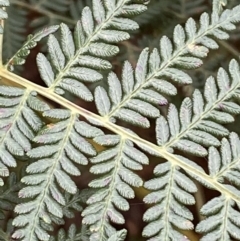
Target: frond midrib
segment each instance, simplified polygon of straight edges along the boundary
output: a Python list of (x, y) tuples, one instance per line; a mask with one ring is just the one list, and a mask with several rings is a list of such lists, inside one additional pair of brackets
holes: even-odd
[(111, 122), (107, 119), (91, 112), (77, 105), (60, 96), (55, 93), (51, 92), (46, 88), (37, 85), (21, 77), (10, 72), (5, 69), (0, 69), (0, 76), (13, 82), (23, 86), (28, 89), (37, 92), (41, 95), (51, 100), (65, 108), (70, 110), (73, 114), (77, 114), (91, 120), (95, 122), (102, 123), (103, 126), (114, 133), (118, 134), (120, 136), (133, 142), (138, 145), (145, 146), (149, 150), (153, 151), (153, 153), (159, 153), (159, 155), (167, 160), (171, 163), (176, 165), (180, 167), (186, 171), (198, 176), (207, 183), (223, 194), (223, 195), (231, 197), (235, 202), (240, 202), (240, 197), (235, 194), (229, 190), (223, 185), (219, 183), (215, 179), (191, 166), (191, 165), (185, 163), (174, 155), (170, 153), (166, 149), (141, 138), (129, 132), (117, 125)]
[(140, 91), (145, 87), (147, 87), (151, 81), (152, 80), (156, 78), (156, 76), (161, 76), (161, 73), (165, 71), (169, 66), (174, 65), (175, 60), (183, 54), (189, 45), (194, 45), (195, 42), (202, 37), (208, 35), (208, 33), (215, 29), (219, 28), (224, 22), (230, 19), (235, 17), (235, 15), (231, 15), (233, 16), (227, 18), (215, 25), (210, 25), (208, 29), (204, 32), (196, 35), (194, 38), (187, 41), (184, 46), (177, 51), (175, 51), (173, 55), (167, 63), (163, 64), (165, 65), (160, 66), (160, 68), (149, 76), (145, 81), (144, 83), (140, 85), (128, 96), (121, 101), (118, 106), (115, 106), (115, 108), (111, 110), (111, 112), (105, 117), (109, 119), (115, 115), (118, 110), (125, 106), (127, 102), (128, 102)]
[(171, 225), (168, 219), (170, 215), (169, 214), (171, 210), (170, 205), (172, 197), (171, 194), (172, 194), (171, 191), (172, 188), (174, 183), (174, 178), (175, 166), (172, 166), (171, 169), (169, 177), (168, 189), (167, 193), (166, 198), (164, 201), (167, 205), (165, 207), (165, 211), (163, 215), (166, 222), (165, 221), (165, 225), (164, 229), (166, 229), (164, 238), (166, 241), (169, 236), (168, 234), (169, 232), (169, 226)]
[(46, 183), (46, 187), (41, 195), (41, 198), (39, 198), (38, 206), (35, 212), (34, 219), (34, 220), (30, 225), (29, 230), (30, 228), (30, 240), (34, 240), (34, 235), (35, 229), (37, 225), (37, 222), (39, 222), (39, 214), (45, 199), (48, 194), (49, 186), (51, 185), (53, 176), (56, 169), (59, 163), (59, 159), (64, 151), (64, 148), (67, 142), (68, 142), (69, 136), (71, 133), (71, 131), (75, 122), (76, 117), (75, 114), (72, 114), (64, 137), (61, 144), (61, 148), (59, 150), (56, 159), (55, 157), (55, 162), (50, 169), (51, 169), (48, 173), (48, 175)]
[(227, 230), (228, 230), (227, 227), (229, 225), (227, 225), (229, 213), (228, 211), (230, 204), (231, 200), (226, 198), (225, 205), (224, 204), (225, 208), (224, 213), (223, 218), (224, 216), (223, 229), (224, 231), (222, 232), (225, 237), (223, 237), (224, 239), (222, 240), (227, 240), (226, 234), (228, 233)]
[(118, 175), (119, 167), (120, 169), (121, 158), (123, 151), (123, 149), (125, 142), (124, 138), (123, 140), (122, 138), (119, 144), (119, 149), (117, 157), (114, 159), (118, 161), (116, 163), (115, 161), (115, 166), (112, 177), (113, 178), (111, 182), (108, 195), (106, 198), (106, 203), (101, 220), (100, 231), (101, 229), (100, 234), (101, 234), (100, 239), (99, 241), (104, 241), (105, 239), (104, 230), (105, 222), (108, 220), (104, 217), (107, 217), (106, 213), (108, 209), (109, 205), (111, 202), (112, 195), (114, 190), (115, 190), (116, 180), (116, 176)]

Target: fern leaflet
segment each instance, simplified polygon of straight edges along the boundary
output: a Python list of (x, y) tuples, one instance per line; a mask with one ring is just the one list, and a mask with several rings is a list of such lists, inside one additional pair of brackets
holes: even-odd
[(110, 221), (114, 223), (121, 224), (125, 222), (124, 218), (118, 210), (125, 211), (129, 210), (129, 204), (125, 199), (134, 198), (134, 192), (131, 186), (136, 187), (142, 186), (142, 181), (139, 176), (132, 172), (132, 170), (142, 170), (142, 164), (148, 164), (148, 160), (147, 156), (135, 148), (133, 147), (133, 143), (120, 138), (119, 136), (113, 135), (107, 135), (94, 138), (95, 142), (103, 146), (110, 146), (109, 149), (100, 153), (90, 161), (94, 164), (91, 168), (90, 171), (95, 174), (102, 174), (102, 177), (92, 181), (89, 185), (90, 187), (99, 189), (86, 201), (89, 205), (82, 213), (83, 217), (83, 223), (89, 225), (92, 232), (89, 240), (98, 240), (105, 241), (113, 235), (115, 235), (116, 231), (109, 222)]
[[(153, 105), (163, 105), (167, 104), (167, 99), (162, 95), (177, 95), (177, 90), (173, 84), (169, 82), (169, 79), (176, 83), (183, 84), (190, 84), (192, 80), (189, 75), (175, 67), (180, 66), (186, 69), (191, 69), (201, 66), (202, 62), (201, 58), (205, 57), (210, 49), (218, 48), (218, 44), (209, 36), (211, 35), (220, 39), (226, 39), (229, 35), (224, 31), (230, 30), (235, 28), (234, 23), (240, 21), (239, 14), (240, 7), (238, 6), (233, 9), (223, 11), (221, 15), (213, 14), (210, 24), (208, 14), (202, 14), (200, 20), (200, 27), (197, 31), (196, 22), (191, 18), (186, 22), (185, 30), (178, 24), (174, 31), (174, 48), (170, 40), (165, 36), (160, 39), (160, 55), (158, 50), (154, 49), (150, 55), (148, 49), (143, 50), (139, 58), (135, 71), (133, 72), (131, 65), (127, 62), (125, 62), (122, 73), (122, 84), (112, 72), (108, 75), (109, 94), (101, 87), (96, 88), (95, 93), (95, 102), (100, 115), (114, 122), (116, 117), (117, 118), (145, 128), (149, 128), (149, 122), (147, 118), (155, 118), (160, 115), (159, 110)], [(196, 56), (191, 58), (189, 55)]]
[[(61, 95), (64, 94), (65, 90), (87, 101), (92, 101), (93, 97), (88, 89), (82, 82), (95, 82), (102, 79), (102, 75), (94, 69), (107, 69), (111, 68), (111, 64), (104, 58), (113, 56), (118, 53), (119, 49), (113, 44), (127, 39), (130, 37), (127, 31), (137, 29), (138, 27), (137, 23), (125, 17), (127, 14), (138, 14), (144, 11), (146, 7), (140, 4), (136, 5), (130, 4), (130, 0), (122, 0), (117, 2), (113, 1), (106, 1), (106, 9), (101, 0), (93, 0), (93, 11), (88, 6), (83, 9), (81, 18), (76, 25), (73, 37), (69, 29), (65, 24), (61, 24), (61, 46), (53, 35), (50, 36), (48, 42), (48, 48), (50, 56), (50, 61), (42, 54), (38, 54), (37, 61), (40, 73), (42, 78), (50, 89)], [(110, 27), (118, 29), (116, 30), (111, 30)]]
[(80, 172), (73, 163), (85, 165), (89, 162), (85, 155), (93, 156), (97, 153), (90, 143), (85, 140), (82, 136), (90, 138), (103, 133), (96, 128), (92, 127), (86, 123), (78, 121), (76, 115), (67, 110), (61, 110), (53, 109), (44, 112), (44, 115), (51, 118), (57, 118), (62, 120), (52, 126), (45, 127), (34, 139), (35, 143), (43, 144), (38, 147), (31, 149), (26, 155), (37, 160), (28, 166), (26, 171), (29, 175), (23, 177), (22, 182), (28, 185), (19, 192), (20, 196), (24, 198), (32, 198), (32, 200), (16, 206), (15, 211), (19, 214), (13, 221), (14, 226), (22, 227), (14, 232), (13, 237), (25, 240), (48, 240), (50, 236), (46, 232), (40, 225), (40, 219), (47, 223), (51, 223), (51, 217), (48, 215), (51, 214), (59, 218), (63, 218), (63, 205), (65, 205), (65, 200), (59, 189), (59, 187), (72, 194), (77, 193), (77, 188), (74, 182), (70, 179), (69, 175), (79, 176)]

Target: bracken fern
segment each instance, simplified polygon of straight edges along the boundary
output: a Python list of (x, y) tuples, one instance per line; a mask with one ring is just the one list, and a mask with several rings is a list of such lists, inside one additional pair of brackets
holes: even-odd
[[(237, 60), (231, 60), (227, 71), (220, 66), (216, 78), (211, 76), (207, 78), (203, 91), (195, 89), (191, 96), (184, 98), (179, 107), (172, 103), (170, 99), (178, 94), (179, 86), (190, 85), (193, 81), (187, 70), (199, 68), (210, 51), (218, 49), (220, 40), (225, 40), (230, 37), (228, 32), (236, 29), (236, 25), (240, 20), (240, 5), (229, 9), (225, 8), (227, 0), (214, 0), (211, 14), (202, 13), (198, 22), (189, 17), (184, 26), (179, 24), (174, 29), (172, 38), (161, 36), (158, 48), (143, 48), (135, 67), (128, 61), (124, 61), (120, 78), (112, 69), (112, 58), (119, 53), (119, 43), (130, 38), (129, 32), (139, 29), (136, 16), (147, 10), (147, 0), (92, 0), (90, 5), (85, 7), (76, 1), (40, 1), (32, 0), (26, 1), (10, 0), (9, 21), (5, 25), (5, 41), (22, 41), (20, 34), (23, 30), (24, 22), (20, 23), (13, 35), (11, 28), (11, 16), (16, 10), (13, 5), (34, 7), (47, 16), (34, 23), (39, 27), (51, 18), (62, 20), (67, 20), (56, 13), (69, 11), (75, 16), (69, 24), (75, 24), (73, 31), (66, 23), (55, 22), (52, 26), (46, 27), (29, 36), (23, 45), (13, 53), (8, 48), (3, 55), (13, 55), (7, 59), (1, 60), (0, 73), (1, 80), (0, 94), (0, 218), (8, 221), (7, 227), (0, 228), (0, 236), (3, 240), (40, 241), (122, 241), (127, 239), (127, 231), (123, 226), (127, 220), (123, 214), (131, 208), (129, 200), (135, 198), (137, 188), (144, 188), (147, 193), (143, 200), (148, 208), (142, 217), (146, 224), (141, 235), (149, 241), (174, 241), (189, 240), (185, 235), (185, 231), (194, 229), (194, 214), (188, 206), (195, 205), (197, 192), (199, 187), (217, 191), (221, 194), (204, 203), (199, 211), (205, 217), (196, 226), (195, 231), (201, 234), (201, 241), (215, 241), (240, 240), (240, 171), (239, 167), (240, 145), (238, 134), (230, 131), (226, 125), (235, 122), (235, 116), (240, 114), (240, 68)], [(36, 59), (39, 73), (46, 87), (35, 84), (13, 73), (14, 67), (25, 64), (26, 59), (30, 52), (42, 39), (46, 39), (47, 53), (38, 53)], [(96, 114), (70, 101), (72, 96), (86, 102), (95, 102)], [(141, 172), (153, 159), (158, 162), (154, 168), (151, 180), (142, 179)], [(5, 11), (9, 4), (9, 0), (0, 0), (1, 35), (4, 31), (4, 20), (8, 17)], [(81, 189), (77, 181), (79, 176), (88, 172), (94, 177), (88, 182), (88, 189)], [(68, 228), (55, 230), (56, 226), (64, 225), (65, 219), (74, 217), (77, 212), (82, 218)], [(153, 126), (155, 130), (155, 141), (144, 138), (141, 132)], [(186, 1), (186, 8), (194, 9), (203, 2), (198, 0), (195, 6)], [(207, 159), (207, 165), (202, 165), (197, 161), (199, 157)], [(20, 19), (25, 17), (26, 12), (22, 10), (16, 16)], [(13, 220), (5, 214), (14, 209)], [(52, 102), (58, 104), (57, 108), (52, 107)], [(81, 13), (75, 9), (82, 9)]]

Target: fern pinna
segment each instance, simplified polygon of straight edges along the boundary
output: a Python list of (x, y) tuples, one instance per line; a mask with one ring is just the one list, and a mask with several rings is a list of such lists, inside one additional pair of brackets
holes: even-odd
[[(200, 67), (210, 51), (218, 49), (220, 41), (229, 39), (228, 32), (234, 30), (240, 19), (240, 5), (226, 9), (227, 0), (213, 0), (211, 13), (202, 13), (198, 22), (189, 17), (184, 26), (179, 24), (174, 29), (172, 38), (161, 36), (158, 48), (146, 48), (142, 50), (135, 67), (127, 59), (123, 64), (120, 76), (113, 71), (112, 60), (119, 52), (119, 43), (130, 38), (130, 32), (139, 29), (138, 23), (134, 20), (140, 19), (141, 13), (147, 14), (147, 1), (139, 0), (93, 0), (85, 7), (76, 1), (38, 1), (0, 0), (1, 34), (10, 27), (15, 5), (25, 7), (32, 4), (42, 13), (55, 19), (65, 19), (56, 13), (68, 11), (68, 7), (75, 17), (69, 24), (63, 23), (44, 28), (29, 36), (25, 43), (10, 57), (1, 61), (0, 74), (1, 78), (0, 95), (0, 222), (4, 224), (0, 229), (0, 238), (4, 240), (39, 241), (63, 241), (67, 240), (114, 241), (127, 240), (126, 218), (123, 214), (131, 208), (130, 200), (135, 198), (139, 188), (144, 189), (146, 193), (143, 200), (147, 208), (143, 216), (145, 226), (142, 231), (142, 238), (151, 241), (169, 241), (192, 240), (187, 237), (188, 230), (194, 229), (202, 241), (217, 241), (240, 240), (240, 214), (239, 169), (240, 143), (238, 134), (231, 131), (226, 124), (234, 123), (236, 115), (240, 113), (239, 99), (240, 93), (240, 68), (237, 60), (231, 60), (227, 71), (220, 66), (215, 77), (208, 77), (203, 91), (195, 89), (192, 95), (184, 98), (179, 107), (172, 103), (173, 97), (179, 94), (179, 86), (189, 85), (193, 82), (188, 70)], [(31, 51), (42, 39), (46, 39), (47, 53), (37, 53), (36, 61), (40, 75), (46, 87), (35, 84), (13, 73), (15, 66), (23, 65)], [(203, 187), (220, 193), (202, 204), (199, 211), (203, 218), (197, 223), (191, 205), (197, 205), (196, 192)], [(73, 96), (82, 101), (95, 103), (95, 111), (90, 111), (72, 102)], [(153, 169), (152, 178), (147, 180), (140, 174), (153, 160), (158, 162)], [(92, 179), (88, 181), (88, 189), (79, 188), (79, 176), (88, 172), (92, 174)], [(155, 141), (143, 137), (142, 131), (154, 127)], [(81, 216), (75, 224), (62, 228), (66, 220), (73, 218), (76, 214)], [(23, 16), (27, 13), (22, 10), (16, 17)], [(198, 162), (199, 158), (207, 160), (205, 164)], [(54, 4), (58, 4), (56, 11), (52, 14)], [(45, 17), (36, 27), (47, 21)], [(81, 13), (75, 12), (77, 8), (82, 9)], [(9, 19), (3, 22), (9, 12)], [(5, 40), (1, 47), (4, 51)]]

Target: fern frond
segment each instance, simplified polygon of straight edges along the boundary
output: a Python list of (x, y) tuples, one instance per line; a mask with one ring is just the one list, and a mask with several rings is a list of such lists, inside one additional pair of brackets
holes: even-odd
[(42, 144), (27, 153), (29, 157), (37, 160), (28, 166), (26, 170), (29, 175), (22, 178), (22, 182), (28, 185), (19, 192), (19, 196), (25, 198), (31, 198), (31, 200), (16, 206), (15, 212), (19, 214), (13, 221), (14, 226), (19, 227), (14, 233), (13, 237), (18, 238), (24, 241), (35, 240), (48, 240), (50, 237), (40, 224), (41, 219), (46, 223), (51, 223), (51, 215), (61, 218), (63, 217), (63, 206), (66, 202), (60, 189), (62, 189), (74, 195), (77, 191), (76, 184), (71, 180), (70, 175), (79, 176), (81, 171), (72, 163), (85, 165), (89, 162), (87, 156), (93, 156), (97, 153), (93, 147), (85, 138), (92, 138), (104, 134), (100, 130), (82, 121), (79, 121), (77, 115), (67, 110), (52, 109), (44, 112), (44, 116), (56, 119), (60, 119), (60, 121), (45, 128), (34, 138), (34, 142)]
[[(42, 127), (42, 123), (41, 119), (37, 116), (36, 111), (49, 109), (48, 105), (39, 100), (32, 94), (28, 91), (20, 88), (14, 87), (1, 86), (0, 89), (0, 157), (0, 176), (8, 176), (9, 172), (8, 167), (16, 167), (17, 163), (16, 162), (15, 157), (19, 158), (25, 156), (25, 153), (31, 149), (31, 145), (30, 140), (32, 140), (35, 133)], [(3, 185), (3, 181), (0, 177), (0, 184)]]
[(209, 152), (208, 160), (209, 174), (211, 177), (217, 180), (221, 183), (225, 182), (223, 181), (227, 181), (232, 184), (232, 188), (236, 187), (237, 189), (240, 184), (239, 178), (240, 176), (239, 162), (240, 160), (240, 141), (238, 135), (235, 133), (231, 133), (229, 136), (229, 141), (225, 138), (223, 138), (221, 143), (220, 154), (219, 151), (214, 147), (210, 147)]
[[(122, 81), (121, 83), (115, 73), (110, 73), (108, 77), (109, 96), (103, 87), (98, 86), (95, 90), (95, 103), (99, 113), (101, 115), (115, 123), (116, 119), (120, 119), (142, 127), (148, 128), (150, 125), (148, 119), (144, 117), (157, 118), (160, 114), (159, 110), (153, 105), (163, 105), (167, 104), (167, 100), (160, 92), (164, 92), (169, 95), (174, 94), (177, 92), (176, 88), (170, 83), (165, 82), (156, 89), (142, 89), (137, 96), (135, 95), (135, 91), (145, 77), (147, 70), (147, 60), (148, 50), (142, 52), (141, 56), (138, 62), (137, 67), (141, 68), (142, 73), (136, 72), (136, 82), (134, 78), (134, 73), (131, 65), (129, 62), (125, 62), (122, 73)], [(126, 104), (122, 103), (126, 102)]]
[(199, 90), (195, 90), (192, 96), (192, 99), (188, 97), (183, 100), (179, 113), (176, 107), (171, 103), (168, 112), (167, 119), (161, 115), (157, 120), (156, 127), (157, 140), (158, 145), (170, 150), (175, 149), (182, 150), (189, 153), (200, 156), (208, 155), (205, 147), (215, 146), (216, 147), (220, 146), (220, 141), (216, 138), (227, 136), (230, 132), (222, 125), (228, 123), (233, 123), (235, 115), (240, 114), (240, 106), (235, 101), (239, 99), (240, 75), (239, 65), (236, 60), (232, 60), (229, 65), (230, 76), (223, 68), (218, 69), (217, 80), (210, 76), (206, 81), (203, 95)]
[[(204, 241), (231, 240), (235, 239), (239, 241), (240, 233), (240, 225), (239, 221), (240, 217), (240, 212), (234, 208), (236, 204), (235, 202), (225, 196), (221, 195), (221, 196), (215, 198), (211, 200), (201, 208), (201, 214), (207, 217), (207, 218), (199, 223), (196, 228), (196, 231), (200, 233), (206, 233), (200, 241)], [(239, 207), (239, 202), (237, 204)]]
[[(50, 213), (48, 213), (50, 222), (45, 222), (47, 221), (42, 219), (38, 222), (40, 223), (40, 227), (48, 233), (50, 233), (54, 231), (54, 227), (57, 226), (61, 226), (65, 224), (65, 222), (63, 218), (60, 218)], [(14, 227), (14, 232), (16, 228), (17, 227)]]
[(124, 241), (126, 237), (127, 233), (128, 232), (124, 229), (119, 231), (118, 231), (110, 237), (107, 241)]
[(221, 13), (223, 9), (224, 5), (225, 7), (226, 5), (228, 1), (229, 0), (213, 0), (212, 2), (213, 12), (217, 13)]
[[(165, 36), (160, 39), (160, 50), (154, 49), (150, 54), (148, 49), (143, 50), (134, 71), (129, 62), (125, 62), (122, 73), (122, 82), (113, 72), (108, 75), (108, 92), (101, 86), (96, 88), (94, 98), (88, 87), (88, 83), (96, 82), (102, 79), (102, 72), (112, 67), (108, 59), (119, 51), (115, 44), (130, 37), (128, 31), (139, 27), (126, 15), (137, 14), (145, 10), (143, 4), (134, 4), (129, 0), (93, 0), (92, 8), (85, 7), (73, 33), (64, 23), (60, 27), (60, 41), (51, 33), (48, 39), (49, 56), (38, 54), (37, 61), (41, 76), (48, 88), (41, 87), (11, 73), (6, 68), (2, 68), (0, 75), (6, 79), (27, 88), (0, 87), (0, 177), (10, 174), (8, 168), (16, 166), (16, 159), (28, 159), (27, 174), (20, 180), (26, 185), (19, 191), (19, 198), (25, 198), (14, 208), (17, 215), (12, 222), (15, 227), (12, 238), (24, 241), (122, 241), (126, 239), (127, 231), (123, 229), (119, 231), (114, 227), (126, 223), (122, 211), (130, 210), (128, 200), (135, 197), (134, 189), (143, 186), (143, 179), (136, 173), (149, 163), (146, 153), (160, 158), (160, 163), (154, 170), (154, 177), (145, 183), (144, 187), (153, 192), (144, 197), (144, 202), (151, 207), (144, 213), (144, 221), (149, 222), (143, 231), (143, 236), (150, 241), (169, 240), (187, 240), (180, 230), (193, 230), (193, 215), (187, 206), (195, 204), (194, 193), (198, 190), (191, 177), (206, 187), (220, 192), (221, 196), (211, 201), (202, 208), (202, 214), (208, 218), (197, 226), (197, 231), (206, 234), (202, 239), (208, 241), (216, 239), (230, 240), (232, 238), (239, 239), (240, 235), (239, 209), (240, 205), (239, 181), (240, 173), (239, 164), (240, 142), (237, 134), (231, 133), (222, 125), (233, 122), (235, 115), (240, 114), (239, 96), (240, 71), (238, 63), (234, 60), (230, 62), (229, 73), (220, 67), (216, 80), (212, 77), (208, 78), (203, 94), (195, 90), (192, 97), (184, 99), (179, 112), (173, 104), (169, 105), (167, 118), (160, 114), (159, 105), (167, 105), (167, 96), (176, 95), (177, 89), (174, 84), (189, 84), (193, 80), (182, 70), (195, 68), (202, 65), (202, 60), (210, 50), (219, 47), (215, 39), (228, 39), (227, 31), (235, 29), (235, 23), (240, 21), (240, 5), (232, 10), (223, 10), (218, 6), (227, 0), (215, 0), (212, 15), (202, 14), (199, 25), (192, 19), (188, 20), (184, 28), (179, 25), (175, 28), (172, 42)], [(149, 118), (156, 119), (156, 144), (142, 138), (129, 130), (117, 125), (116, 120), (122, 120), (146, 128), (150, 126)], [(90, 172), (97, 176), (89, 183), (90, 189), (86, 194), (79, 191), (71, 176), (80, 176), (79, 165), (87, 165), (89, 158), (91, 163)], [(55, 232), (54, 225), (64, 225), (64, 217), (73, 218), (73, 210), (81, 211), (83, 198), (88, 205), (82, 212), (83, 221), (82, 230), (78, 232), (75, 225), (71, 225), (68, 231), (59, 230), (58, 236), (50, 237)], [(95, 100), (99, 116), (61, 97), (66, 91), (88, 101)], [(6, 64), (10, 67), (12, 62), (21, 64), (37, 40), (45, 36), (44, 30), (38, 37), (31, 36), (28, 43)], [(188, 158), (174, 153), (180, 150), (192, 155), (205, 156), (209, 153), (209, 173)], [(49, 109), (48, 105), (38, 99), (33, 89), (44, 97), (54, 101), (66, 109)], [(40, 0), (37, 7), (52, 11), (52, 2)], [(5, 201), (0, 192), (0, 208), (4, 209)], [(91, 121), (92, 125), (79, 120), (79, 116)], [(96, 142), (102, 148), (98, 154), (95, 148)], [(60, 0), (64, 9), (59, 11), (65, 12), (65, 3)], [(105, 129), (114, 134), (103, 134)], [(54, 27), (46, 35), (55, 31)], [(5, 195), (5, 200), (13, 197)], [(28, 0), (35, 4), (37, 0)], [(44, 125), (43, 120), (49, 123)]]
[(122, 83), (118, 80), (116, 76), (111, 72), (108, 78), (109, 91), (109, 95), (103, 87), (96, 88), (95, 95), (95, 102), (100, 115), (114, 122), (114, 119), (117, 118), (145, 128), (149, 127), (149, 122), (147, 117), (156, 118), (159, 114), (159, 110), (154, 106), (168, 103), (163, 95), (177, 95), (177, 88), (168, 80), (180, 84), (188, 84), (192, 82), (191, 77), (180, 69), (179, 71), (179, 67), (186, 69), (193, 69), (203, 64), (201, 58), (205, 57), (210, 49), (218, 48), (217, 42), (212, 39), (211, 35), (219, 39), (228, 38), (226, 30), (230, 30), (235, 28), (234, 22), (240, 21), (240, 6), (231, 9), (223, 11), (219, 18), (216, 14), (212, 14), (211, 23), (207, 13), (202, 14), (200, 20), (200, 26), (197, 30), (196, 22), (190, 18), (185, 25), (185, 29), (179, 25), (175, 27), (173, 44), (166, 36), (162, 37), (160, 41), (160, 52), (155, 48), (150, 55), (148, 49), (143, 50), (140, 56), (134, 74), (130, 64), (126, 61), (122, 73)]
[(143, 220), (150, 223), (143, 229), (143, 236), (151, 239), (147, 240), (182, 240), (180, 239), (189, 240), (182, 234), (175, 229), (177, 228), (184, 230), (189, 230), (193, 229), (193, 225), (191, 221), (193, 220), (193, 215), (184, 205), (191, 205), (195, 204), (195, 197), (191, 194), (196, 192), (197, 188), (193, 181), (184, 173), (183, 173), (179, 167), (175, 166), (168, 162), (158, 165), (154, 170), (155, 178), (146, 182), (144, 185), (146, 189), (153, 191), (144, 198), (144, 202), (148, 204), (153, 204), (153, 206), (146, 211), (143, 217)]
[[(230, 198), (221, 194), (221, 196), (214, 198), (207, 203), (202, 207), (200, 211), (202, 215), (206, 217), (206, 219), (200, 222), (196, 227), (196, 231), (202, 233), (206, 233), (200, 241), (215, 240), (231, 240), (231, 238), (235, 238), (239, 241), (240, 229), (240, 224), (239, 222), (240, 214), (238, 210), (236, 210), (235, 206), (240, 206), (238, 202), (235, 202)], [(240, 171), (239, 167), (240, 153), (240, 141), (238, 135), (235, 133), (230, 133), (229, 140), (225, 138), (222, 140), (220, 152), (214, 147), (210, 147), (209, 152), (208, 162), (209, 174), (212, 178), (223, 184), (226, 188), (232, 191), (235, 195), (239, 196), (239, 185)]]
[(55, 32), (60, 27), (58, 26), (50, 26), (52, 27), (45, 28), (42, 30), (33, 35), (29, 35), (27, 40), (22, 46), (11, 58), (6, 64), (5, 67), (10, 69), (11, 71), (12, 66), (17, 65), (22, 65), (24, 64), (27, 57), (30, 53), (30, 50), (35, 47), (40, 40), (49, 35)]
[[(207, 80), (204, 92), (204, 97), (197, 89), (193, 95), (193, 101), (189, 98), (185, 99), (182, 104), (179, 115), (175, 105), (170, 105), (168, 113), (168, 121), (162, 116), (157, 119), (156, 128), (157, 142), (159, 146), (162, 146), (172, 152), (171, 148), (182, 150), (195, 155), (205, 156), (208, 152), (202, 146), (210, 146), (209, 153), (209, 171), (212, 178), (221, 182), (228, 181), (233, 185), (239, 186), (239, 180), (240, 174), (237, 167), (239, 163), (239, 140), (236, 134), (230, 134), (230, 143), (224, 138), (221, 144), (215, 136), (224, 136), (228, 135), (228, 130), (221, 125), (234, 120), (232, 116), (240, 112), (240, 106), (233, 102), (234, 98), (238, 99), (239, 77), (239, 65), (235, 60), (231, 60), (229, 67), (232, 81), (226, 71), (221, 68), (218, 73), (216, 83), (212, 77)], [(190, 224), (187, 220), (185, 206), (182, 209), (175, 204), (171, 207), (171, 201), (167, 201), (170, 206), (166, 208), (161, 205), (166, 195), (166, 184), (173, 183), (187, 192), (189, 183), (195, 184), (183, 173), (179, 173), (178, 175), (165, 178), (169, 171), (172, 164), (168, 163), (164, 163), (157, 166), (154, 171), (155, 175), (160, 177), (149, 181), (145, 183), (145, 187), (154, 191), (143, 200), (147, 203), (157, 203), (145, 213), (144, 220), (150, 222), (144, 229), (143, 234), (151, 240), (165, 240), (169, 238), (180, 241), (181, 235), (172, 229), (171, 225), (181, 229), (188, 229)], [(219, 210), (231, 210), (234, 203), (224, 196), (222, 202), (217, 199), (209, 203), (208, 210), (202, 211), (204, 215), (213, 217), (204, 221), (197, 226), (197, 231), (209, 233), (202, 240), (229, 240), (229, 235), (238, 236), (233, 233), (235, 226), (230, 223), (228, 228), (226, 225), (216, 226), (222, 222), (226, 223), (229, 216)], [(164, 215), (163, 217), (164, 210), (173, 211), (173, 215), (179, 214), (181, 218), (175, 217), (172, 222), (171, 218), (165, 223), (170, 224), (169, 235), (165, 231), (165, 226), (163, 225)], [(187, 172), (191, 176), (209, 188), (214, 188), (206, 182), (196, 175), (193, 175)], [(221, 184), (232, 193), (238, 193), (237, 189), (229, 185)], [(172, 194), (180, 203), (189, 204), (175, 196), (177, 192), (183, 194), (183, 190), (178, 192), (175, 189)], [(179, 160), (187, 163), (192, 166), (193, 164), (188, 159), (178, 156)], [(222, 161), (216, 148), (221, 145)], [(203, 169), (195, 164), (195, 168), (204, 173)], [(215, 205), (217, 209), (214, 211), (209, 210)], [(186, 195), (185, 200), (191, 200), (191, 197)], [(240, 231), (236, 226), (236, 233)], [(224, 116), (223, 120), (218, 116)], [(203, 101), (205, 96), (206, 104)], [(168, 213), (166, 217), (171, 217)], [(181, 179), (176, 181), (175, 178)], [(221, 111), (218, 115), (219, 109)], [(236, 219), (234, 216), (234, 223)], [(177, 212), (174, 208), (178, 209)]]
[[(37, 64), (42, 78), (50, 90), (62, 95), (66, 90), (87, 101), (93, 101), (91, 93), (83, 82), (95, 82), (102, 79), (102, 75), (94, 69), (107, 69), (111, 68), (111, 64), (105, 59), (118, 53), (119, 48), (114, 44), (127, 39), (130, 37), (127, 31), (137, 29), (139, 24), (125, 17), (130, 14), (138, 14), (146, 10), (146, 6), (139, 4), (130, 4), (130, 0), (112, 1), (104, 0), (105, 6), (101, 0), (94, 0), (92, 11), (89, 7), (85, 7), (82, 12), (82, 16), (75, 28), (73, 37), (69, 29), (65, 24), (61, 24), (61, 45), (53, 35), (50, 36), (48, 42), (49, 60), (42, 54), (38, 54), (37, 59)], [(117, 29), (112, 31), (112, 28)]]
[(90, 182), (89, 186), (98, 190), (88, 199), (87, 204), (90, 204), (82, 213), (83, 219), (83, 223), (90, 226), (91, 233), (90, 240), (107, 241), (109, 237), (111, 241), (116, 239), (110, 237), (118, 235), (112, 226), (110, 221), (117, 224), (123, 224), (125, 221), (123, 216), (119, 211), (125, 211), (129, 210), (129, 205), (126, 199), (134, 198), (134, 191), (132, 187), (138, 187), (142, 186), (143, 182), (139, 176), (132, 171), (137, 170), (141, 170), (143, 164), (148, 164), (148, 160), (147, 156), (133, 146), (133, 143), (123, 139), (116, 135), (105, 135), (94, 138), (94, 141), (102, 146), (106, 146), (111, 147), (105, 151), (101, 152), (96, 156), (92, 158), (91, 161), (94, 165), (91, 167), (90, 172), (97, 175), (101, 174), (102, 176)]
[[(51, 2), (47, 1), (29, 0), (10, 0), (11, 6), (7, 11), (10, 17), (7, 24), (7, 28), (13, 30), (13, 32), (8, 32), (9, 35), (13, 33), (19, 31), (19, 29), (16, 29), (16, 25), (21, 25), (22, 31), (26, 31), (26, 29), (30, 27), (34, 29), (34, 33), (38, 32), (45, 28), (55, 25), (59, 25), (62, 21), (63, 22), (72, 26), (76, 24), (76, 21), (71, 19), (72, 18), (67, 16), (70, 9), (70, 5), (73, 1), (72, 0), (68, 1), (63, 1), (59, 2), (59, 0), (52, 0)], [(12, 51), (12, 53), (7, 55), (7, 58), (9, 58), (20, 48), (16, 46), (10, 46), (9, 42), (5, 42), (8, 48), (8, 52)], [(34, 15), (34, 18), (30, 17), (32, 19), (28, 25), (29, 16), (31, 16)], [(20, 17), (20, 12), (24, 12), (24, 15), (28, 15)], [(12, 43), (16, 45), (17, 41), (11, 40), (11, 44)], [(11, 10), (11, 9), (15, 9), (13, 15)], [(18, 20), (23, 20), (22, 22)], [(13, 37), (16, 38), (16, 36)]]

